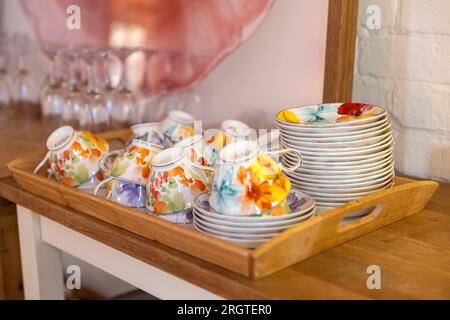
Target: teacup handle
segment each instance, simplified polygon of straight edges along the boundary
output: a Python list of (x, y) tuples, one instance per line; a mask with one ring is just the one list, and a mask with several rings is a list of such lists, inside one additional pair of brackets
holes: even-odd
[(35, 175), (48, 161), (49, 161), (51, 153), (52, 152), (48, 151), (43, 159), (37, 166), (34, 170)]
[(120, 154), (124, 152), (124, 150), (116, 150), (107, 153), (100, 159), (99, 164), (100, 170), (105, 173), (108, 171), (106, 167), (106, 160), (111, 157), (111, 156)]
[(269, 151), (265, 152), (266, 154), (271, 155), (289, 153), (293, 153), (295, 154), (297, 158), (297, 162), (295, 165), (288, 167), (286, 167), (282, 164), (280, 164), (281, 169), (285, 171), (292, 172), (293, 172), (299, 168), (302, 164), (303, 162), (303, 158), (302, 154), (298, 151), (294, 149), (290, 148), (286, 148), (288, 149), (284, 149), (273, 151)]
[(111, 181), (112, 179), (113, 181), (113, 177), (110, 177), (102, 181), (97, 184), (94, 190), (94, 195), (98, 196), (97, 195), (101, 187), (105, 184)]

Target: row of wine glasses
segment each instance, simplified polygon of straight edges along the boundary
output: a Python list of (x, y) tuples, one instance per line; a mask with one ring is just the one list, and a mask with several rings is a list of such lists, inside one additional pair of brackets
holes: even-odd
[[(132, 92), (127, 86), (127, 74), (125, 70), (125, 62), (131, 50), (123, 48), (119, 49), (100, 48), (85, 46), (63, 46), (56, 44), (45, 44), (43, 49), (49, 60), (49, 69), (47, 79), (41, 94), (41, 106), (43, 118), (58, 118), (63, 123), (95, 131), (100, 131), (128, 125), (138, 120), (133, 113), (138, 109), (138, 101), (137, 94)], [(122, 67), (120, 73), (121, 83), (114, 88), (111, 81), (110, 68), (111, 60), (113, 56), (119, 59)]]
[[(202, 98), (195, 89), (180, 91), (173, 91), (173, 78), (186, 80), (193, 76), (193, 68), (186, 57), (177, 52), (178, 66), (171, 66), (172, 53), (164, 51), (139, 48), (117, 47), (74, 46), (55, 43), (38, 44), (23, 34), (0, 34), (0, 111), (6, 111), (33, 119), (37, 116), (41, 116), (50, 123), (60, 125), (71, 125), (80, 129), (99, 131), (122, 128), (137, 123), (161, 120), (171, 110), (182, 109), (192, 112), (200, 109)], [(180, 70), (179, 61), (186, 62)]]
[(149, 57), (153, 58), (167, 53), (126, 47), (118, 48), (83, 46), (63, 46), (56, 44), (47, 44), (42, 47), (49, 60), (49, 67), (48, 76), (41, 95), (41, 107), (43, 117), (57, 119), (62, 124), (69, 124), (76, 127), (93, 131), (102, 131), (127, 127), (136, 123), (159, 120), (169, 111), (173, 109), (197, 108), (202, 99), (194, 90), (176, 93), (161, 89), (148, 96), (141, 95), (139, 88), (130, 84), (128, 62), (132, 55), (136, 53), (143, 53), (144, 58), (138, 68), (144, 68)]

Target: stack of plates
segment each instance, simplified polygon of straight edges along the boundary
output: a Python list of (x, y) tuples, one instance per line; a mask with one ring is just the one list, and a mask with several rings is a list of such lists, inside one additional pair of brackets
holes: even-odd
[[(348, 104), (328, 104), (299, 107), (281, 111), (277, 116), (277, 125), (280, 129), (281, 143), (283, 147), (296, 149), (302, 153), (304, 161), (302, 167), (292, 173), (287, 173), (294, 187), (312, 196), (319, 207), (332, 208), (358, 198), (380, 190), (392, 187), (394, 177), (393, 140), (387, 112), (378, 106), (346, 103)], [(287, 165), (295, 165), (295, 156), (286, 153), (283, 157), (283, 163)]]
[(287, 203), (291, 212), (280, 215), (276, 215), (276, 211), (267, 212), (260, 216), (234, 216), (218, 213), (211, 208), (209, 204), (209, 194), (205, 193), (198, 196), (194, 201), (194, 228), (204, 233), (229, 241), (233, 242), (248, 248), (254, 248), (268, 241), (279, 234), (283, 231), (295, 225), (305, 221), (315, 214), (315, 202), (313, 198), (299, 191), (291, 191), (287, 198)]

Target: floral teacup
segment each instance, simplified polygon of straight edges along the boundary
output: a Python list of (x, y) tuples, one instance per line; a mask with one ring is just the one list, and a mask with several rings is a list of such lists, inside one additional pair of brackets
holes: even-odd
[[(106, 195), (106, 199), (113, 201), (128, 207), (139, 208), (144, 207), (147, 201), (146, 191), (145, 186), (133, 183), (128, 182), (123, 180), (111, 178), (111, 180), (107, 180), (108, 184)], [(94, 191), (95, 195), (97, 195), (100, 188), (104, 183), (97, 185)]]
[(103, 139), (95, 136), (91, 133), (87, 131), (77, 131), (68, 125), (57, 129), (49, 136), (46, 143), (48, 151), (45, 157), (34, 171), (36, 174), (49, 161), (51, 175), (54, 176), (55, 180), (72, 187), (79, 187), (84, 183), (94, 179), (99, 171), (99, 161), (104, 154), (109, 151), (108, 143)]
[(212, 174), (214, 169), (194, 163), (188, 159), (185, 152), (180, 148), (169, 148), (155, 155), (151, 161), (152, 171), (147, 187), (148, 202), (147, 209), (152, 212), (158, 214), (164, 214), (180, 212), (192, 207), (194, 198), (203, 192), (210, 190), (209, 186)]
[(215, 163), (216, 158), (215, 153), (209, 144), (204, 141), (202, 135), (194, 135), (194, 136), (186, 138), (177, 143), (174, 147), (180, 148), (184, 150), (187, 156), (192, 162), (197, 163), (201, 165), (210, 166), (212, 167)]
[(245, 141), (254, 140), (252, 136), (253, 131), (248, 125), (238, 120), (229, 119), (222, 122), (220, 129), (210, 129), (205, 132), (204, 142), (205, 142), (204, 146), (205, 152), (208, 156), (210, 165), (214, 165), (219, 159), (219, 154), (222, 149), (226, 146), (232, 143), (240, 141)]
[(221, 130), (225, 133), (228, 138), (228, 143), (236, 142), (240, 141), (249, 140), (254, 140), (254, 137), (252, 137), (252, 129), (245, 123), (241, 121), (232, 119), (228, 119), (221, 123)]
[(160, 123), (156, 122), (148, 123), (138, 124), (131, 127), (133, 134), (133, 139), (145, 141), (154, 144), (162, 146), (165, 148), (172, 146), (172, 142), (164, 135), (160, 127)]
[[(290, 192), (291, 186), (289, 179), (281, 170), (294, 171), (300, 167), (302, 160), (301, 154), (297, 151), (293, 149), (286, 149), (264, 153), (260, 152), (257, 143), (253, 141), (245, 141), (231, 144), (224, 148), (220, 153), (221, 163), (215, 166), (216, 170), (212, 185), (212, 190), (210, 200), (210, 204), (213, 209), (220, 213), (232, 215), (259, 215), (263, 212), (269, 210), (283, 201)], [(297, 157), (297, 162), (294, 166), (286, 168), (274, 161), (270, 155), (280, 153), (294, 153)]]
[(168, 117), (163, 120), (160, 124), (163, 133), (171, 142), (176, 143), (187, 137), (194, 136), (194, 117), (188, 113), (178, 110), (174, 110), (169, 113)]
[[(150, 162), (154, 155), (163, 150), (163, 147), (143, 141), (137, 140), (133, 140), (126, 150), (113, 151), (106, 154), (100, 162), (100, 167), (107, 176), (116, 178), (125, 181), (145, 186), (151, 170), (150, 166)], [(108, 165), (108, 161), (114, 156), (116, 156), (111, 165)]]

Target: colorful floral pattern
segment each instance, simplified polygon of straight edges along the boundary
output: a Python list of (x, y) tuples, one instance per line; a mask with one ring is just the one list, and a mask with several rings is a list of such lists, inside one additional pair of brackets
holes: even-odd
[(141, 185), (131, 183), (115, 179), (108, 184), (107, 193), (106, 199), (122, 204), (129, 207), (140, 208), (145, 206), (146, 202), (146, 194), (145, 187)]
[(153, 156), (162, 149), (155, 147), (145, 145), (135, 141), (135, 142), (130, 145), (125, 152), (119, 155), (114, 161), (111, 170), (108, 175), (125, 180), (127, 181), (145, 186), (151, 171), (150, 163)]
[(180, 124), (169, 119), (167, 119), (162, 122), (161, 123), (161, 128), (163, 132), (163, 133), (172, 143), (176, 143), (180, 141), (185, 138), (190, 137), (194, 135), (194, 126), (192, 125), (188, 125)]
[(149, 180), (149, 183), (147, 187), (148, 199), (148, 204), (147, 208), (154, 213), (161, 214), (174, 213), (182, 211), (188, 208), (192, 207), (193, 199), (198, 195), (208, 190), (207, 185), (197, 173), (183, 165), (167, 170), (154, 170)]
[(159, 145), (165, 148), (171, 147), (173, 145), (169, 138), (164, 135), (159, 126), (159, 124), (155, 123), (156, 124), (140, 125), (131, 128), (134, 134), (133, 139), (144, 141), (157, 145)]
[(228, 136), (222, 130), (218, 130), (215, 132), (205, 137), (205, 141), (204, 152), (205, 156), (209, 161), (209, 165), (214, 166), (217, 162), (219, 160), (219, 156), (220, 152), (224, 147), (232, 142), (232, 137)]
[(60, 151), (52, 152), (50, 158), (50, 167), (54, 177), (58, 181), (64, 184), (72, 187), (76, 187), (87, 181), (93, 176), (97, 174), (99, 170), (98, 160), (110, 149), (107, 143), (104, 139), (95, 136), (91, 133), (87, 131), (83, 131), (79, 132), (75, 132), (75, 138), (70, 145)]
[[(285, 199), (284, 201), (269, 210), (263, 212), (257, 217), (275, 217), (279, 216), (292, 214), (312, 208), (314, 205), (314, 200), (310, 197), (305, 195), (300, 192), (295, 190), (291, 190), (291, 191)], [(212, 208), (209, 201), (210, 195), (205, 193), (201, 195), (195, 199), (195, 206), (201, 209), (210, 213), (220, 214)]]
[(200, 136), (194, 136), (194, 138), (199, 137), (198, 141), (193, 142), (190, 144), (185, 144), (185, 142), (190, 141), (190, 138), (185, 139), (176, 144), (175, 147), (179, 147), (183, 149), (186, 153), (189, 160), (200, 165), (213, 167), (217, 159), (217, 156), (213, 148)]
[(253, 215), (259, 215), (263, 212), (269, 210), (284, 201), (290, 190), (291, 186), (289, 179), (283, 173), (275, 161), (268, 155), (261, 153), (256, 158), (251, 161), (238, 164), (223, 163), (217, 171), (213, 181), (213, 191), (210, 200), (211, 206), (217, 211), (226, 214)]
[(359, 120), (367, 118), (385, 113), (385, 110), (375, 105), (352, 103), (345, 103), (343, 104), (323, 104), (294, 108), (281, 111), (277, 116), (278, 120), (290, 123), (301, 124), (326, 124)]

